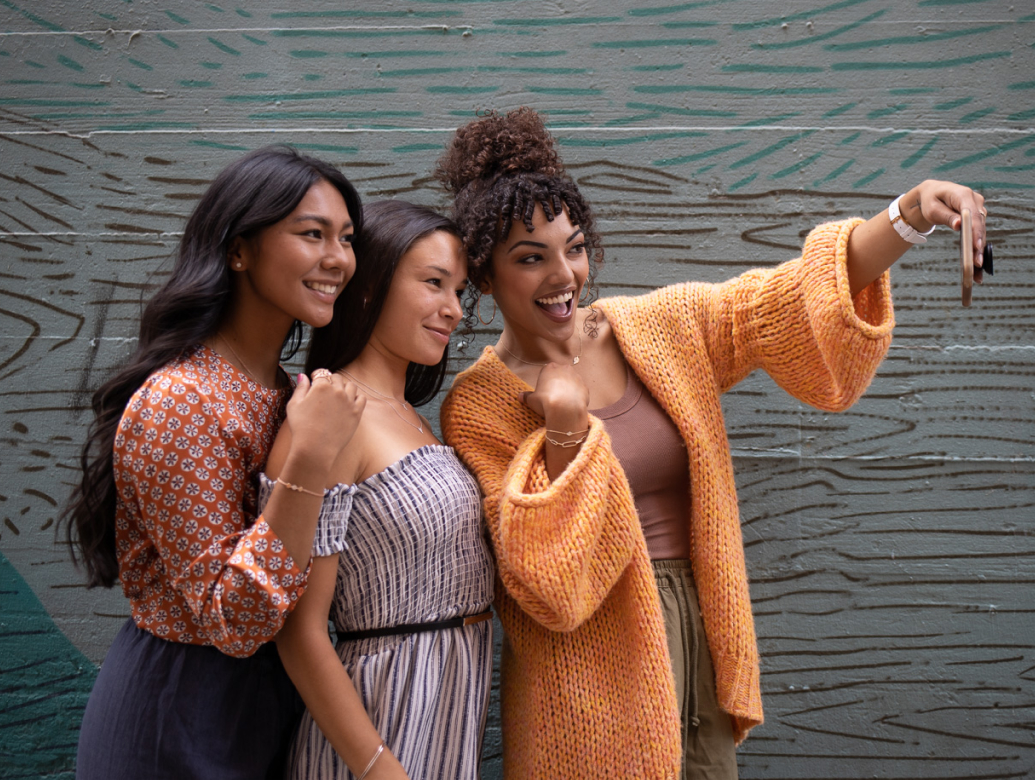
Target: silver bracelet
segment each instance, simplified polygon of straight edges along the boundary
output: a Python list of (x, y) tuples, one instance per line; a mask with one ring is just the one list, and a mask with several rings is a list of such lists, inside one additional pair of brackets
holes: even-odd
[(385, 748), (384, 742), (382, 741), (364, 770), (359, 776), (357, 780), (364, 780), (378, 759), (381, 755)]

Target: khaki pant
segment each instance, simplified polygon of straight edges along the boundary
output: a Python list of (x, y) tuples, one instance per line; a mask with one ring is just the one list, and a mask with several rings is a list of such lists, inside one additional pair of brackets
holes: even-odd
[(665, 624), (683, 730), (683, 768), (679, 780), (736, 780), (738, 772), (730, 717), (717, 706), (713, 666), (705, 636), (689, 559), (654, 560), (653, 563)]

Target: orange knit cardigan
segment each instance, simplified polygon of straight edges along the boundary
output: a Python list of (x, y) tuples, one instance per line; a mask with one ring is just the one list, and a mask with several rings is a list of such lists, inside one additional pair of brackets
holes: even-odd
[[(457, 377), (442, 407), (443, 435), (479, 480), (485, 495), (485, 514), (498, 559), (497, 607), (506, 635), (501, 676), (505, 778), (673, 778), (680, 766), (680, 726), (656, 584), (628, 484), (600, 420), (591, 416), (589, 436), (565, 472), (551, 484), (545, 469), (542, 419), (521, 402), (519, 393), (528, 389), (488, 347), (477, 362)], [(889, 346), (893, 317), (887, 273), (852, 299), (845, 266), (848, 237), (860, 219), (819, 226), (807, 237), (802, 257), (773, 268), (753, 270), (722, 284), (685, 283), (640, 296), (599, 300), (628, 364), (678, 426), (690, 459), (690, 535), (693, 571), (715, 670), (718, 703), (731, 715), (738, 743), (762, 718), (759, 667), (731, 457), (719, 395), (759, 367), (799, 400), (828, 411), (845, 410), (864, 392)]]

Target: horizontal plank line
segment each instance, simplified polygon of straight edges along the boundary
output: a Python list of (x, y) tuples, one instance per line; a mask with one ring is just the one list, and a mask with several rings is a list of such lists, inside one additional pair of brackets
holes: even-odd
[[(1035, 127), (962, 128), (900, 128), (853, 125), (833, 126), (754, 125), (749, 127), (725, 125), (694, 125), (690, 126), (641, 126), (619, 127), (591, 126), (553, 126), (549, 128), (553, 134), (567, 133), (574, 135), (585, 133), (625, 134), (629, 133), (686, 131), (709, 132), (752, 132), (760, 130), (782, 132), (833, 132), (858, 131), (886, 134), (906, 132), (915, 135), (1035, 135)], [(66, 130), (24, 130), (0, 131), (0, 137), (58, 135), (80, 139), (88, 139), (95, 135), (178, 135), (253, 134), (316, 133), (344, 135), (402, 133), (451, 134), (457, 130), (455, 126), (399, 128), (367, 127), (346, 128), (342, 127), (256, 127), (219, 129), (158, 128), (133, 130), (96, 130), (77, 133)]]

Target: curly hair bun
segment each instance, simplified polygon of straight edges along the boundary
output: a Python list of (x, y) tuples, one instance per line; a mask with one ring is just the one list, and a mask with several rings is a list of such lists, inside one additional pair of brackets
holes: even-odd
[(503, 174), (533, 172), (549, 176), (564, 176), (564, 167), (557, 152), (555, 140), (546, 128), (539, 114), (530, 107), (522, 107), (502, 115), (493, 111), (459, 128), (437, 165), (435, 176), (451, 193), (458, 193), (471, 182), (490, 179)]

